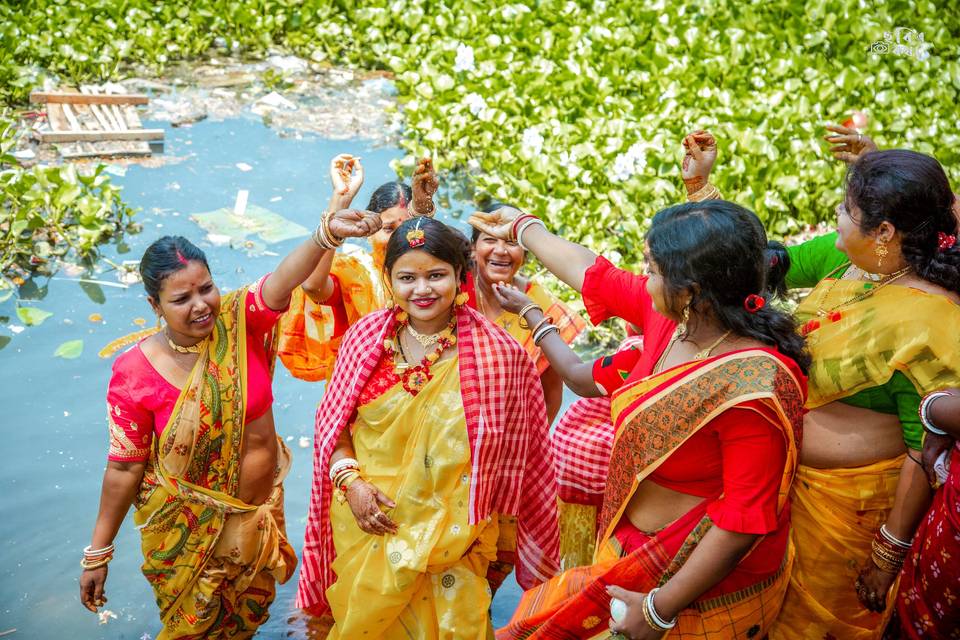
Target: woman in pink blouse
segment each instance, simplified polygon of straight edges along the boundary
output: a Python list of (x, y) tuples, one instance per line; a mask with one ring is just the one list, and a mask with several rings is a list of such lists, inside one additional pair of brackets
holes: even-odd
[(213, 282), (204, 253), (183, 237), (162, 237), (147, 248), (139, 266), (151, 307), (165, 326), (116, 358), (107, 394), (111, 448), (103, 483), (99, 511), (90, 546), (85, 549), (80, 579), (81, 601), (92, 612), (105, 603), (104, 587), (115, 536), (131, 504), (136, 505), (135, 521), (142, 535), (143, 572), (154, 590), (164, 628), (159, 638), (250, 637), (267, 618), (277, 581), (284, 582), (292, 575), (297, 559), (285, 536), (282, 482), (289, 466), (290, 454), (276, 434), (272, 412), (271, 380), (277, 319), (289, 303), (291, 292), (313, 271), (322, 255), (348, 237), (366, 236), (380, 229), (378, 214), (343, 210), (325, 215), (314, 236), (292, 251), (271, 275), (223, 296)]

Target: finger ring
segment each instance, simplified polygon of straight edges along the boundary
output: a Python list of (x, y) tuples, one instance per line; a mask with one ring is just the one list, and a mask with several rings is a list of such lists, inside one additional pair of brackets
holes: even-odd
[(862, 142), (862, 134), (858, 132), (858, 136), (857, 139), (858, 143)]

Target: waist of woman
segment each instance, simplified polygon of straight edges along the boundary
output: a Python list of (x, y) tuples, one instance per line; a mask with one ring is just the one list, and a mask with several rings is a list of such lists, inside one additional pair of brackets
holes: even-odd
[(865, 466), (896, 457), (905, 452), (901, 423), (898, 416), (848, 404), (841, 401), (835, 401), (809, 411), (804, 418), (800, 463), (810, 467), (824, 469)]

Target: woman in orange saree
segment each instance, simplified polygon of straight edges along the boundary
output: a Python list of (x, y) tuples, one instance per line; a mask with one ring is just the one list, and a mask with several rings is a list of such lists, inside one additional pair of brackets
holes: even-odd
[[(572, 389), (585, 397), (612, 393), (612, 412), (616, 433), (601, 513), (598, 546), (592, 566), (572, 569), (525, 594), (510, 624), (497, 632), (497, 638), (604, 638), (615, 632), (631, 638), (700, 638), (761, 637), (772, 624), (785, 591), (791, 558), (787, 548), (789, 491), (795, 472), (806, 386), (802, 368), (809, 362), (790, 318), (766, 304), (767, 241), (757, 217), (733, 203), (710, 202), (672, 207), (656, 214), (647, 237), (649, 276), (642, 277), (617, 269), (588, 250), (551, 235), (537, 219), (512, 211), (473, 216), (470, 222), (495, 235), (516, 236), (557, 276), (581, 291), (595, 323), (616, 314), (643, 329), (644, 351), (629, 351), (585, 364), (554, 335), (556, 331), (536, 308), (525, 314), (537, 342)], [(518, 291), (499, 286), (498, 294), (509, 308), (520, 308), (526, 300)]]

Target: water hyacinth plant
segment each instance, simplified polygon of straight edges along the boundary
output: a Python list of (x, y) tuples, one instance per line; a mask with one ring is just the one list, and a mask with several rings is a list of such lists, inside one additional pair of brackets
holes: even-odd
[(468, 170), (474, 188), (544, 215), (564, 234), (635, 265), (646, 220), (658, 209), (683, 197), (677, 169), (681, 135), (696, 128), (709, 128), (718, 136), (721, 154), (715, 181), (726, 195), (758, 211), (774, 235), (787, 235), (832, 215), (844, 169), (825, 152), (822, 123), (843, 120), (855, 109), (870, 115), (869, 133), (882, 146), (902, 146), (937, 155), (956, 181), (960, 176), (960, 137), (954, 123), (960, 88), (960, 15), (946, 0), (736, 0), (655, 2), (546, 0), (508, 3), (383, 0), (349, 3), (326, 0), (191, 0), (174, 3), (145, 0), (36, 0), (0, 7), (0, 85), (7, 101), (22, 101), (31, 85), (47, 72), (76, 81), (113, 78), (135, 60), (158, 72), (171, 60), (192, 58), (210, 50), (257, 56), (278, 45), (314, 62), (393, 72), (406, 125), (404, 144), (411, 155), (434, 154), (441, 169)]

